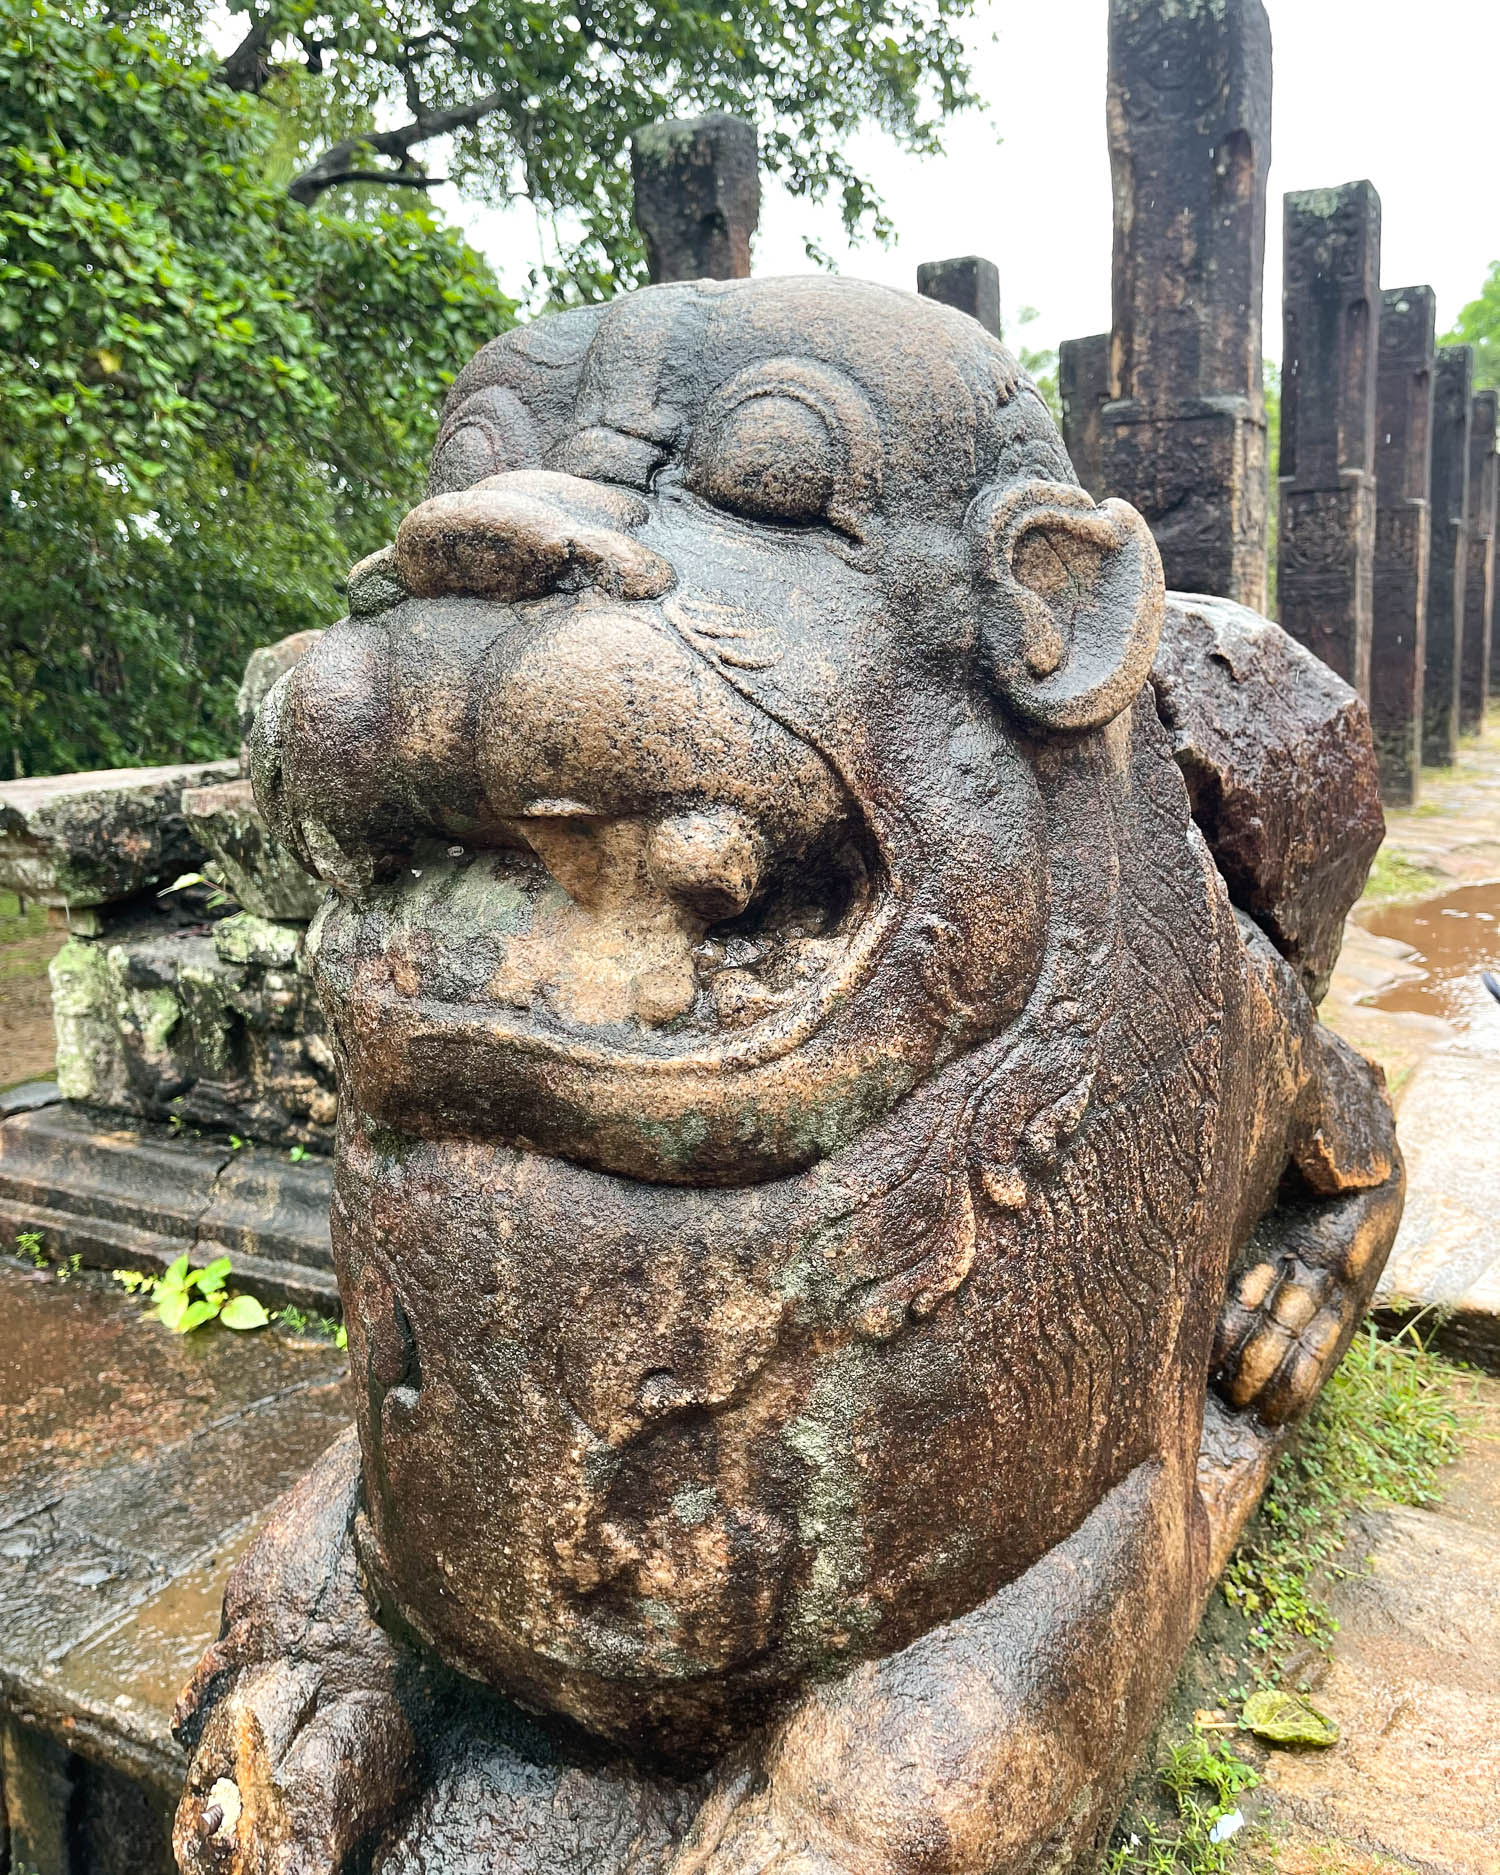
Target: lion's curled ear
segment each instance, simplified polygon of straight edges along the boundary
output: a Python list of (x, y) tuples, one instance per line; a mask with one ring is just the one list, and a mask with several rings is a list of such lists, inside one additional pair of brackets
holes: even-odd
[(969, 509), (965, 527), (975, 560), (981, 648), (1003, 697), (1016, 712), (1049, 729), (1080, 731), (1100, 727), (1118, 715), (1135, 696), (1151, 669), (1164, 612), (1164, 580), (1157, 546), (1137, 510), (1116, 499), (1096, 505), (1082, 489), (1066, 484), (1036, 480), (981, 492)]

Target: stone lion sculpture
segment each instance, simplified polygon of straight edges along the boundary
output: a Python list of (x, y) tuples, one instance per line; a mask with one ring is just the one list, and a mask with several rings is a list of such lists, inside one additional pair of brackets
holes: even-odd
[(1088, 1867), (1282, 1431), (1310, 1404), (1355, 1330), (1396, 1228), (1403, 1178), (1380, 1076), (1317, 1022), (1314, 1006), (1382, 828), (1367, 722), (1351, 692), (1265, 621), (1216, 600), (1165, 600), (1155, 543), (1132, 508), (1082, 492), (1039, 395), (1002, 346), (956, 311), (868, 284), (812, 278), (663, 286), (539, 321), (485, 346), (452, 387), (425, 500), (350, 581), (350, 611), (267, 696), (253, 736), (256, 791), (273, 829), (332, 890), (308, 937), (340, 1068), (334, 1237), (358, 1423), (282, 1506), (230, 1581), (223, 1627), (178, 1710), (192, 1765), (175, 1841), (185, 1871), (714, 1875), (994, 1875)]

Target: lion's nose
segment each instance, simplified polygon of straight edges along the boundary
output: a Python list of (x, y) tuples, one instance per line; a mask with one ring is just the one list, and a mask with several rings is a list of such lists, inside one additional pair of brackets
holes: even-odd
[(414, 508), (401, 523), (394, 547), (396, 574), (412, 596), (470, 595), (508, 602), (539, 597), (553, 591), (593, 588), (626, 600), (655, 599), (673, 586), (675, 576), (667, 560), (631, 536), (649, 515), (645, 502), (634, 494), (563, 474), (533, 471), (494, 476), (463, 490), (435, 497)]

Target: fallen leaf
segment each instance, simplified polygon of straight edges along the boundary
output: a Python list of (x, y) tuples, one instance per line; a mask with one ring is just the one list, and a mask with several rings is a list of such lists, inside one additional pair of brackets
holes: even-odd
[(1241, 1725), (1255, 1736), (1270, 1744), (1327, 1747), (1336, 1743), (1340, 1735), (1339, 1726), (1297, 1695), (1281, 1691), (1261, 1690), (1251, 1695), (1242, 1708)]

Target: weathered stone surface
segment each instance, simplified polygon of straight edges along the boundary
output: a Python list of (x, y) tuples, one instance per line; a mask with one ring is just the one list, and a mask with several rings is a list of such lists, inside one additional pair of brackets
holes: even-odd
[(751, 241), (758, 225), (760, 206), (758, 143), (753, 123), (725, 113), (712, 113), (699, 118), (666, 120), (638, 129), (630, 139), (636, 222), (646, 245), (649, 278), (654, 282), (747, 277), (751, 266)]
[(244, 910), (261, 919), (309, 922), (324, 897), (321, 887), (307, 875), (294, 856), (271, 837), (255, 805), (251, 782), (245, 778), (183, 793), (181, 811), (194, 836), (212, 858), (225, 883)]
[[(194, 1758), (175, 1836), (185, 1870), (508, 1868), (746, 1875), (775, 1866), (882, 1875), (934, 1842), (950, 1875), (1088, 1868), (1210, 1584), (1209, 1561), (1255, 1498), (1258, 1466), (1313, 1399), (1358, 1322), (1400, 1214), (1403, 1172), (1378, 1078), (1321, 1026), (1294, 967), (1230, 897), (1192, 803), (1150, 680), (1165, 608), (1159, 558), (1140, 514), (1080, 490), (1036, 390), (980, 324), (932, 301), (833, 278), (651, 288), (488, 346), (454, 383), (442, 435), (512, 399), (522, 462), (437, 451), (433, 496), (404, 520), (387, 566), (407, 595), (341, 622), (265, 699), (253, 739), (257, 793), (273, 832), (339, 891), (320, 920), (315, 966), (341, 1072), (333, 1238), (357, 1376), (358, 1432), (297, 1489), (232, 1581), (224, 1627), (180, 1709)], [(1285, 744), (1323, 771), (1324, 852), (1358, 844), (1379, 800), (1368, 734), (1339, 761), (1262, 688), (1262, 740), (1226, 763), (1252, 790)], [(1219, 650), (1179, 725), (1234, 715), (1232, 658)], [(1315, 918), (1342, 915), (1356, 886), (1342, 851), (1299, 896)], [(1200, 1483), (1209, 1391), (1233, 1428), (1224, 1489)], [(444, 1704), (436, 1660), (491, 1690), (486, 1721)], [(1261, 853), (1261, 877), (1295, 882), (1307, 856)], [(1283, 940), (1309, 969), (1310, 931), (1288, 917)]]
[(207, 926), (167, 930), (147, 919), (98, 939), (72, 939), (50, 964), (58, 1042), (56, 1078), (66, 1098), (149, 1118), (170, 1119), (257, 1139), (329, 1149), (336, 1106), (332, 1059), (305, 958), (302, 925), (264, 920), (246, 911)]
[(242, 748), (247, 746), (256, 711), (264, 697), (277, 680), (309, 650), (321, 634), (319, 630), (307, 630), (289, 636), (270, 645), (259, 647), (250, 654), (236, 700), (236, 709)]
[(1385, 289), (1380, 315), (1375, 453), (1377, 504), (1373, 575), (1370, 709), (1384, 798), (1393, 805), (1413, 805), (1419, 796), (1430, 540), (1430, 494), (1435, 361), (1436, 299), (1430, 286)]
[(1459, 718), (1461, 733), (1472, 733), (1483, 726), (1487, 701), (1493, 603), (1497, 480), (1497, 403), (1500, 393), (1489, 390), (1476, 393), (1471, 404), (1462, 652), (1460, 661)]
[(1338, 957), (1347, 910), (1358, 899), (1384, 831), (1367, 711), (1353, 691), (1306, 650), (1267, 620), (1227, 601), (1172, 594), (1152, 679), (1192, 801), (1194, 817), (1206, 835), (1234, 903), (1256, 920), (1297, 972), (1310, 998), (1320, 1001)]
[(230, 778), (238, 765), (226, 762), (185, 766), (94, 771), (0, 783), (0, 885), (31, 900), (61, 907), (90, 907), (121, 900), (199, 866), (203, 854), (181, 814), (181, 792)]
[(77, 1255), (85, 1266), (106, 1269), (127, 1266), (159, 1271), (187, 1251), (197, 1264), (228, 1253), (240, 1283), (272, 1299), (325, 1311), (336, 1299), (328, 1228), (331, 1170), (327, 1160), (310, 1154), (298, 1162), (268, 1148), (233, 1148), (227, 1141), (174, 1135), (170, 1129), (63, 1102), (9, 1118), (0, 1127), (0, 1241), (11, 1242), (22, 1231), (35, 1231), (55, 1262)]
[(1081, 485), (1097, 499), (1104, 499), (1102, 456), (1102, 408), (1109, 394), (1110, 335), (1106, 333), (1060, 343), (1058, 358), (1058, 381), (1065, 447)]
[(176, 1690), (215, 1631), (224, 1577), (267, 1506), (341, 1428), (348, 1410), (339, 1359), (333, 1351), (291, 1347), (274, 1333), (239, 1337), (215, 1329), (180, 1338), (143, 1319), (138, 1304), (80, 1281), (62, 1285), (11, 1267), (0, 1269), (7, 1332), (0, 1344), (0, 1769), (12, 1865), (55, 1875), (170, 1875), (170, 1807), (185, 1766), (168, 1728)]
[(1473, 352), (1468, 346), (1438, 348), (1436, 363), (1431, 470), (1431, 544), (1426, 617), (1426, 663), (1424, 685), (1423, 761), (1435, 765), (1451, 765), (1457, 750), (1467, 562), (1467, 524)]
[(918, 264), (916, 289), (923, 296), (948, 305), (973, 317), (998, 340), (1002, 335), (1000, 283), (997, 266), (987, 259), (972, 255)]
[(1357, 181), (1340, 187), (1289, 194), (1285, 199), (1284, 336), (1278, 526), (1278, 616), (1283, 627), (1369, 699), (1376, 503), (1374, 464), (1379, 317), (1380, 202), (1372, 184)]
[(1159, 544), (1169, 588), (1223, 595), (1261, 609), (1267, 592), (1265, 442), (1261, 338), (1267, 177), (1270, 157), (1271, 53), (1269, 25), (1261, 1), (1110, 0), (1108, 136), (1115, 193), (1111, 401), (1103, 411), (1103, 492), (1130, 500), (1145, 516)]

